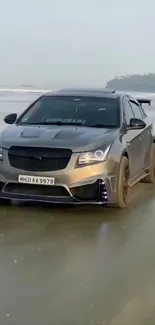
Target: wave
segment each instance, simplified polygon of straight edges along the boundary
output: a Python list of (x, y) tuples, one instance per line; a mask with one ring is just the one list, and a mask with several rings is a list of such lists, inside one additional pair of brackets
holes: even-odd
[(0, 92), (15, 92), (20, 93), (18, 92), (25, 93), (46, 93), (52, 91), (51, 89), (27, 89), (23, 88), (25, 89), (19, 88), (0, 88)]

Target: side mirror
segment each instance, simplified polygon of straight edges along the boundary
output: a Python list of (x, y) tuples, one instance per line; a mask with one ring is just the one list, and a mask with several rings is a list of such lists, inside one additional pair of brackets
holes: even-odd
[(140, 129), (144, 129), (146, 127), (146, 123), (142, 120), (137, 118), (131, 118), (130, 121), (130, 125), (128, 125), (128, 129), (134, 130), (135, 128), (135, 130)]
[(4, 122), (7, 124), (12, 124), (16, 121), (17, 117), (17, 114), (14, 113), (12, 114), (7, 115), (4, 119)]

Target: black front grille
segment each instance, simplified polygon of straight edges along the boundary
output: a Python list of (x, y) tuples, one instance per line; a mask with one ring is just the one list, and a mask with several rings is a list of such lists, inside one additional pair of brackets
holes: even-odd
[(69, 149), (62, 149), (48, 148), (26, 147), (17, 147), (14, 146), (9, 149), (8, 155), (9, 161), (11, 166), (15, 168), (24, 170), (29, 171), (53, 171), (65, 169), (70, 159), (73, 152)]
[(10, 183), (9, 183), (4, 187), (3, 192), (6, 193), (16, 194), (23, 195), (42, 196), (59, 197), (70, 196), (69, 192), (64, 187), (60, 186), (48, 186), (28, 184)]

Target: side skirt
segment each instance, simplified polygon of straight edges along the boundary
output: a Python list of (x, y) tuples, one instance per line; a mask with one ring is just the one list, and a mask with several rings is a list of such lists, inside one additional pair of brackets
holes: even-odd
[(149, 169), (143, 169), (139, 174), (134, 177), (135, 178), (130, 179), (129, 184), (130, 187), (133, 187), (135, 185), (142, 179), (146, 176), (149, 175)]

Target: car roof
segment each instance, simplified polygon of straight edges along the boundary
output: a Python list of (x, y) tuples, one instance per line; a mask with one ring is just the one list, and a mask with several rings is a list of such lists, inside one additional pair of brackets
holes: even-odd
[(75, 96), (92, 97), (99, 97), (116, 98), (120, 97), (120, 94), (116, 93), (115, 90), (111, 89), (101, 88), (67, 88), (65, 89), (60, 89), (56, 91), (52, 91), (48, 93), (47, 93), (44, 95), (48, 97), (55, 96)]
[(60, 97), (67, 96), (67, 97), (72, 96), (89, 97), (108, 98), (119, 99), (121, 100), (124, 96), (128, 96), (131, 99), (137, 102), (142, 103), (149, 103), (149, 106), (151, 101), (147, 99), (137, 99), (129, 94), (129, 93), (124, 92), (106, 88), (63, 88), (65, 89), (60, 89), (52, 91), (49, 92), (44, 94), (43, 97), (47, 97), (60, 96)]
[(61, 89), (58, 91), (69, 92), (85, 92), (89, 93), (93, 92), (94, 94), (94, 92), (99, 93), (109, 93), (107, 94), (115, 93), (115, 90), (114, 89), (102, 88), (65, 88), (67, 89), (63, 88), (65, 89)]

